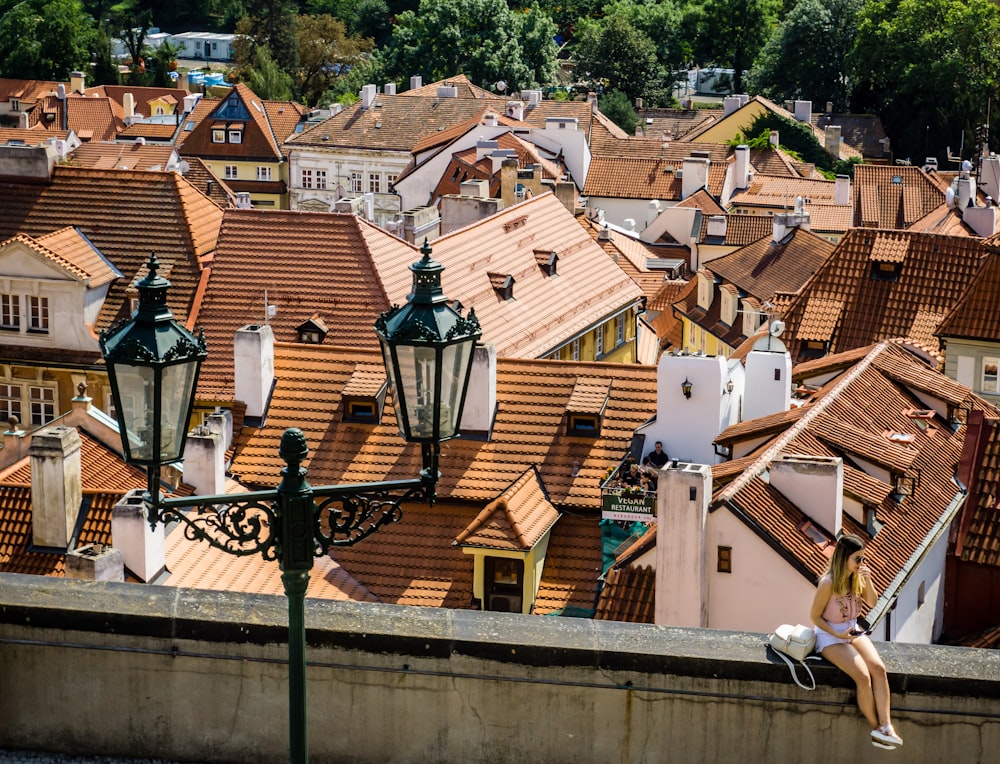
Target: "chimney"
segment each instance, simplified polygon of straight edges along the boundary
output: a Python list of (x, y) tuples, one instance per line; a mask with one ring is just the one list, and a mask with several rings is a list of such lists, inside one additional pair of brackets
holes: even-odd
[(575, 212), (577, 199), (576, 194), (576, 187), (575, 183), (568, 181), (557, 181), (554, 185), (554, 193), (559, 200), (570, 213)]
[(122, 98), (124, 117), (125, 120), (129, 120), (135, 117), (135, 107), (134, 96), (130, 91), (123, 94)]
[(183, 109), (185, 113), (189, 113), (193, 111), (198, 102), (202, 96), (199, 92), (194, 94), (190, 94), (184, 97), (183, 102)]
[(225, 446), (222, 434), (214, 432), (206, 425), (199, 425), (189, 433), (185, 444), (184, 457), (184, 482), (194, 487), (197, 494), (204, 495), (221, 494), (225, 492)]
[(359, 93), (361, 109), (370, 109), (375, 100), (376, 94), (376, 86), (373, 84), (367, 84), (362, 87)]
[(440, 85), (437, 89), (437, 96), (440, 98), (458, 98), (458, 90), (457, 86), (451, 85)]
[(497, 140), (479, 140), (476, 144), (476, 160), (477, 162), (489, 155), (499, 147)]
[(383, 93), (387, 95), (396, 95), (396, 85), (393, 81), (393, 83), (388, 83), (384, 84), (383, 89)]
[(516, 158), (509, 158), (502, 161), (500, 172), (501, 186), (501, 198), (505, 207), (511, 207), (515, 202), (515, 189), (517, 182), (518, 163)]
[(990, 196), (995, 202), (1000, 199), (1000, 157), (994, 155), (987, 157), (982, 157), (981, 162), (980, 173), (977, 180), (985, 195)]
[(740, 145), (736, 147), (735, 154), (734, 170), (735, 174), (734, 185), (736, 189), (747, 189), (750, 183), (750, 151), (748, 145)]
[(484, 115), (483, 125), (488, 126), (494, 127), (498, 126), (498, 120), (499, 118), (497, 114), (493, 112), (489, 112)]
[(235, 399), (247, 404), (246, 417), (252, 420), (264, 420), (274, 381), (274, 342), (273, 331), (268, 324), (262, 325), (246, 325), (235, 332), (234, 351)]
[(409, 88), (410, 90), (414, 90), (418, 89), (422, 87), (422, 75), (414, 75), (410, 77)]
[(89, 544), (67, 552), (65, 560), (64, 574), (66, 578), (86, 580), (124, 582), (124, 564), (120, 551), (111, 547), (98, 544)]
[(963, 211), (972, 203), (972, 183), (970, 177), (960, 177), (957, 181), (958, 187), (957, 200), (957, 207)]
[(771, 130), (769, 133), (769, 143), (776, 148), (780, 146), (779, 132), (776, 130)]
[(696, 157), (684, 157), (682, 165), (682, 191), (681, 198), (686, 199), (693, 194), (707, 186), (710, 166), (710, 160)]
[(962, 210), (963, 221), (975, 231), (977, 236), (988, 238), (996, 234), (1000, 228), (1000, 210), (988, 200), (988, 206), (980, 207), (967, 207)]
[(598, 98), (597, 93), (593, 91), (589, 91), (587, 94), (587, 102), (592, 105), (597, 106), (598, 102)]
[(460, 428), (463, 438), (467, 439), (488, 440), (492, 430), (497, 409), (497, 358), (496, 349), (493, 344), (480, 344), (475, 347), (467, 395), (463, 410)]
[(851, 181), (849, 175), (837, 175), (835, 180), (834, 199), (834, 204), (842, 206), (850, 205), (852, 201), (851, 196)]
[(241, 192), (236, 192), (236, 209), (253, 209), (250, 192), (239, 191)]
[(520, 101), (507, 101), (505, 112), (509, 118), (519, 121), (523, 121), (524, 115), (524, 102)]
[(843, 462), (840, 457), (788, 454), (781, 454), (771, 461), (769, 469), (769, 484), (804, 513), (815, 523), (835, 538), (842, 530), (843, 500)]
[(707, 225), (707, 236), (709, 237), (725, 239), (727, 231), (727, 219), (726, 215), (714, 215), (709, 217)]
[(76, 428), (57, 425), (40, 430), (33, 435), (29, 449), (31, 477), (32, 527), (34, 546), (67, 550), (78, 520), (82, 499), (80, 438)]
[[(533, 107), (539, 105), (542, 100), (542, 90), (522, 90), (520, 96), (522, 100), (527, 102), (528, 106)], [(636, 107), (641, 108), (641, 101)]]
[(826, 108), (825, 110), (827, 114), (832, 114), (833, 112), (833, 102), (831, 101), (827, 101), (826, 104)]
[(730, 115), (741, 107), (741, 99), (736, 95), (725, 96), (723, 103), (724, 116)]
[(3, 447), (0, 451), (0, 468), (6, 467), (23, 458), (25, 449), (30, 443), (30, 438), (25, 441), (25, 431), (19, 427), (19, 423), (16, 417), (9, 417), (8, 422), (8, 428), (3, 435)]
[(125, 566), (131, 573), (142, 581), (148, 583), (158, 577), (165, 568), (165, 544), (163, 524), (157, 524), (156, 529), (150, 528), (144, 493), (144, 489), (133, 489), (116, 503), (112, 511), (112, 544), (120, 553)]
[[(775, 350), (752, 350), (747, 356), (745, 362), (745, 383), (742, 407), (744, 421), (789, 410), (791, 406), (791, 371), (792, 365), (790, 355), (779, 340), (774, 340), (771, 344)], [(773, 337), (783, 329), (783, 323), (776, 320), (767, 328)]]
[(206, 190), (205, 192), (207, 196), (211, 196), (214, 190), (214, 180), (208, 179), (206, 182)]
[(489, 182), (484, 179), (477, 179), (464, 181), (460, 184), (459, 193), (464, 196), (468, 196), (478, 198), (489, 198)]
[(812, 102), (808, 100), (796, 100), (794, 103), (794, 115), (796, 120), (808, 124), (811, 118)]
[(654, 623), (658, 625), (697, 628), (708, 627), (708, 579), (706, 567), (706, 524), (712, 489), (711, 467), (705, 464), (679, 463), (675, 461), (662, 468), (658, 475)]
[(835, 158), (839, 158), (840, 154), (840, 147), (842, 132), (841, 126), (837, 125), (831, 125), (826, 127), (825, 132), (825, 148), (828, 154)]
[(18, 115), (18, 128), (23, 130), (25, 129), (29, 129), (29, 116), (28, 112), (20, 112)]
[(810, 230), (810, 214), (804, 210), (804, 199), (800, 196), (796, 198), (795, 211), (772, 215), (772, 236), (774, 242), (779, 243), (793, 230), (800, 227), (806, 230)]
[(83, 95), (85, 91), (85, 74), (81, 71), (74, 71), (70, 73), (70, 88), (71, 92)]

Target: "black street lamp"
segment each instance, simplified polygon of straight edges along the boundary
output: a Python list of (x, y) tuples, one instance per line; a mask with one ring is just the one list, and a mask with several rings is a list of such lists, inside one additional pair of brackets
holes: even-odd
[(131, 318), (101, 334), (100, 346), (107, 365), (126, 462), (146, 467), (149, 490), (145, 497), (150, 526), (173, 521), (184, 524), (187, 539), (206, 541), (225, 552), (240, 556), (256, 554), (279, 563), (289, 611), (289, 757), (291, 764), (303, 764), (308, 760), (304, 599), (314, 558), (328, 554), (332, 546), (350, 546), (401, 517), (400, 505), (409, 500), (434, 500), (440, 442), (457, 436), (475, 344), (482, 334), (473, 310), (464, 318), (449, 305), (439, 283), (443, 266), (432, 260), (425, 240), (421, 260), (413, 264), (413, 288), (406, 305), (383, 313), (375, 323), (391, 385), (400, 433), (407, 441), (422, 443), (423, 469), (416, 479), (315, 487), (308, 485), (302, 465), (309, 452), (302, 430), (290, 428), (283, 432), (279, 452), (286, 464), (276, 489), (239, 494), (166, 498), (160, 495), (160, 467), (182, 459), (200, 366), (207, 354), (203, 337), (196, 337), (175, 321), (166, 303), (167, 280), (157, 274), (158, 261), (151, 255), (148, 276), (138, 283), (139, 308)]

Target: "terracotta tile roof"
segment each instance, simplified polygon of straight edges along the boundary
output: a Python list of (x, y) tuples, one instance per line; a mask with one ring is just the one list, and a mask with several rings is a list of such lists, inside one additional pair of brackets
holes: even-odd
[(36, 146), (52, 139), (59, 139), (64, 140), (68, 138), (70, 131), (52, 130), (45, 130), (37, 127), (25, 129), (6, 127), (0, 129), (0, 145), (17, 145)]
[(73, 166), (101, 169), (142, 170), (165, 170), (172, 160), (177, 160), (172, 146), (146, 145), (131, 143), (97, 142), (92, 141), (81, 145), (71, 153), (68, 163)]
[[(884, 524), (866, 548), (875, 561), (876, 585), (884, 590), (904, 567), (959, 491), (953, 479), (965, 438), (965, 426), (954, 430), (939, 418), (924, 431), (905, 412), (926, 406), (926, 396), (916, 394), (928, 372), (944, 383), (951, 382), (894, 342), (883, 342), (872, 347), (867, 355), (829, 384), (810, 410), (756, 451), (757, 459), (743, 474), (720, 488), (715, 495), (715, 509), (728, 505), (741, 520), (778, 542), (794, 556), (803, 572), (815, 581), (825, 570), (828, 562), (822, 548), (799, 529), (806, 517), (760, 477), (772, 459), (782, 453), (845, 457), (845, 468), (873, 461), (893, 470), (921, 476), (913, 494), (898, 502), (873, 475), (861, 476), (845, 470), (845, 486), (872, 501), (884, 495), (883, 501), (875, 505), (877, 521)], [(912, 435), (907, 447), (891, 443), (880, 434), (888, 430)], [(965, 388), (964, 407), (995, 411)], [(867, 531), (845, 513), (843, 530), (868, 538)], [(913, 370), (913, 379), (901, 372), (905, 367)], [(896, 369), (891, 377), (883, 369)]]
[(177, 124), (172, 124), (141, 122), (136, 122), (120, 129), (116, 136), (118, 140), (133, 139), (141, 137), (161, 144), (165, 143), (172, 144), (175, 136), (181, 127)]
[(889, 229), (902, 229), (907, 228), (941, 206), (944, 201), (944, 189), (920, 168), (915, 166), (861, 164), (855, 167), (854, 180), (855, 217), (853, 225)]
[[(674, 293), (687, 281), (674, 282), (667, 279), (671, 272), (661, 269), (651, 269), (648, 264), (665, 259), (680, 259), (684, 261), (685, 268), (691, 254), (687, 248), (680, 250), (661, 247), (651, 247), (636, 239), (614, 230), (608, 229), (604, 241), (600, 237), (603, 226), (598, 222), (590, 219), (586, 216), (581, 216), (577, 218), (587, 232), (620, 268), (638, 284), (647, 300), (647, 309), (654, 307), (648, 303), (669, 283), (673, 285)], [(662, 306), (655, 310), (664, 310)]]
[(537, 615), (555, 614), (571, 608), (583, 613), (593, 613), (598, 593), (598, 577), (601, 565), (601, 533), (599, 523), (595, 517), (564, 514), (552, 530), (533, 611)]
[(851, 205), (826, 204), (813, 202), (803, 206), (810, 217), (810, 227), (812, 231), (831, 233), (844, 233), (852, 226), (853, 211)]
[(0, 101), (7, 101), (14, 99), (26, 103), (33, 103), (39, 98), (50, 93), (55, 95), (60, 82), (28, 79), (0, 78)]
[[(491, 111), (490, 107), (484, 106), (481, 111), (464, 120), (442, 130), (427, 134), (413, 145), (412, 151), (415, 155), (431, 149), (449, 144), (483, 123), (484, 116)], [(473, 148), (472, 153), (475, 157), (475, 149)]]
[[(264, 101), (244, 84), (238, 82), (226, 97), (221, 99), (201, 99), (187, 120), (196, 122), (192, 131), (182, 131), (178, 139), (183, 153), (208, 158), (279, 161), (284, 157), (282, 148), (268, 120), (269, 110), (265, 110)], [(213, 128), (235, 125), (242, 128), (241, 143), (213, 143)]]
[(678, 203), (674, 206), (681, 208), (693, 208), (701, 210), (705, 218), (703, 218), (703, 228), (707, 223), (706, 216), (725, 214), (725, 210), (714, 197), (713, 197), (703, 188)]
[(873, 506), (881, 505), (889, 496), (893, 487), (848, 464), (845, 464), (843, 478), (844, 493), (851, 495), (866, 505)]
[(404, 91), (399, 94), (409, 97), (438, 97), (438, 86), (453, 86), (457, 88), (457, 99), (503, 99), (497, 93), (493, 93), (477, 86), (472, 83), (465, 74), (461, 73), (417, 88)]
[(724, 246), (742, 247), (764, 238), (771, 237), (773, 233), (773, 221), (769, 216), (726, 214), (726, 231), (724, 240), (718, 241), (710, 241), (708, 234), (708, 212), (702, 219), (701, 232), (699, 238), (700, 243), (716, 244)]
[(741, 421), (726, 428), (716, 437), (714, 442), (720, 444), (731, 444), (745, 440), (751, 440), (785, 431), (791, 424), (797, 421), (809, 410), (808, 406), (800, 406), (753, 419)]
[(496, 499), (490, 502), (456, 538), (454, 543), (461, 546), (529, 552), (548, 533), (561, 515), (548, 500), (536, 468), (530, 468)]
[(870, 160), (887, 159), (892, 153), (885, 150), (886, 134), (880, 119), (876, 115), (860, 114), (834, 114), (823, 112), (811, 114), (811, 122), (814, 127), (824, 130), (831, 125), (840, 126), (843, 142), (859, 150), (864, 158)]
[(183, 176), (196, 188), (200, 190), (221, 208), (233, 207), (235, 203), (235, 193), (225, 180), (218, 178), (201, 158), (190, 156), (182, 157), (182, 161), (187, 163), (188, 169), (182, 172)]
[[(614, 156), (593, 156), (582, 193), (589, 196), (640, 199), (681, 200), (682, 179), (677, 176), (677, 170), (682, 169), (684, 157), (690, 156), (691, 148), (688, 144), (672, 144), (666, 151), (666, 156), (657, 159)], [(727, 167), (725, 158), (728, 148), (724, 146), (713, 146), (707, 149), (712, 154), (708, 177), (708, 192), (716, 197), (720, 197)]]
[[(449, 544), (484, 505), (504, 492), (534, 464), (552, 503), (556, 508), (597, 511), (601, 505), (599, 487), (607, 467), (617, 463), (630, 445), (635, 428), (649, 419), (655, 408), (655, 369), (647, 366), (510, 359), (501, 357), (497, 363), (497, 412), (490, 442), (456, 439), (442, 445), (439, 497), (452, 501), (480, 504), (448, 536)], [(380, 425), (374, 426), (342, 421), (341, 392), (358, 365), (380, 364), (379, 351), (276, 343), (275, 375), (277, 379), (265, 428), (247, 432), (234, 460), (233, 471), (249, 486), (273, 485), (283, 464), (278, 456), (278, 442), (285, 427), (300, 427), (314, 451), (308, 465), (310, 482), (317, 484), (410, 478), (420, 470), (419, 448), (403, 444), (396, 429), (390, 396)], [(598, 437), (566, 436), (566, 414), (570, 398), (579, 377), (613, 379)]]
[(786, 152), (779, 149), (768, 148), (770, 149), (750, 149), (750, 163), (758, 174), (769, 176), (784, 176), (790, 178), (801, 178), (800, 174), (795, 170), (795, 163)]
[(635, 137), (611, 138), (609, 137), (600, 142), (597, 147), (592, 147), (592, 153), (600, 157), (650, 160), (669, 158), (678, 152), (689, 155), (692, 148), (709, 150), (717, 147), (712, 144), (706, 144), (702, 146), (670, 146), (658, 140), (652, 140)]
[(963, 473), (959, 476), (968, 486), (968, 498), (958, 521), (954, 550), (962, 561), (1000, 568), (1000, 419), (982, 416), (977, 412), (972, 412), (969, 419), (966, 451), (963, 455)]
[(654, 624), (655, 584), (656, 579), (655, 570), (652, 566), (610, 568), (605, 577), (604, 586), (598, 598), (594, 619), (599, 620)]
[(915, 221), (907, 230), (918, 232), (937, 233), (942, 235), (971, 237), (977, 235), (970, 227), (966, 225), (959, 211), (955, 207), (950, 207), (945, 203), (930, 212), (922, 218)]
[(200, 277), (199, 259), (214, 253), (222, 211), (178, 174), (170, 172), (110, 171), (56, 166), (48, 183), (0, 182), (0, 193), (6, 201), (4, 213), (0, 218), (0, 240), (22, 232), (35, 238), (69, 226), (76, 226), (125, 277), (112, 285), (95, 328), (99, 330), (106, 328), (122, 309), (129, 306), (127, 289), (137, 275), (145, 275), (145, 264), (152, 250), (162, 265), (161, 272), (173, 283), (169, 295), (171, 311), (182, 322), (187, 319), (191, 300)]
[(681, 109), (659, 108), (657, 109), (636, 109), (640, 123), (643, 127), (645, 136), (665, 140), (680, 140), (693, 130), (697, 129), (720, 118), (723, 114), (722, 109)]
[(95, 288), (122, 276), (114, 267), (76, 227), (68, 227), (52, 233), (38, 237), (35, 241), (43, 246), (60, 266), (74, 273), (90, 287)]
[(802, 178), (791, 178), (784, 176), (757, 174), (747, 189), (737, 191), (732, 195), (731, 204), (738, 207), (794, 208), (796, 197), (802, 197), (806, 203), (820, 203), (833, 204), (834, 199), (835, 183), (827, 180), (814, 180)]
[(162, 100), (168, 102), (181, 103), (186, 96), (190, 94), (186, 89), (123, 85), (100, 85), (85, 89), (85, 97), (92, 98), (107, 98), (115, 105), (119, 119), (124, 119), (124, 97), (125, 93), (131, 93), (134, 99), (135, 112), (147, 117), (152, 115), (153, 109), (151, 105), (153, 101)]
[[(552, 193), (546, 193), (504, 210), (474, 224), (445, 235), (434, 242), (432, 257), (446, 267), (443, 277), (444, 292), (467, 308), (474, 308), (483, 330), (483, 340), (495, 344), (499, 355), (535, 357), (545, 354), (641, 297), (640, 289), (603, 251)], [(389, 300), (402, 304), (412, 285), (412, 255), (400, 249), (385, 249), (371, 252)], [(549, 276), (537, 266), (534, 249), (556, 251), (558, 258), (557, 276)], [(490, 280), (488, 273), (511, 275), (515, 281), (512, 300), (499, 297)]]
[(261, 100), (272, 133), (279, 147), (290, 137), (295, 134), (298, 127), (306, 117), (308, 110), (301, 104), (291, 101), (283, 101)]
[(277, 306), (277, 314), (269, 321), (277, 341), (297, 342), (297, 327), (317, 313), (333, 330), (326, 340), (330, 344), (375, 348), (378, 344), (372, 328), (379, 314), (391, 307), (372, 262), (374, 258), (395, 258), (408, 264), (420, 259), (416, 249), (354, 215), (283, 211), (230, 209), (225, 212), (219, 235), (218, 248), (197, 321), (204, 329), (209, 350), (199, 383), (199, 398), (230, 401), (234, 392), (232, 347), (235, 330), (245, 325), (265, 321), (265, 292), (269, 304)]
[(939, 324), (935, 333), (940, 337), (951, 337), (993, 342), (1000, 340), (1000, 310), (997, 310), (997, 296), (1000, 291), (1000, 253), (993, 249), (988, 249), (981, 268), (977, 273), (965, 294), (959, 299), (951, 311)]
[[(882, 339), (903, 338), (919, 343), (934, 353), (940, 352), (934, 326), (956, 305), (971, 282), (985, 253), (980, 240), (918, 233), (851, 229), (838, 244), (833, 253), (784, 314), (787, 329), (784, 337), (794, 360), (802, 355), (802, 340), (830, 341), (829, 351), (833, 353), (865, 346)], [(902, 261), (897, 276), (884, 278), (873, 271), (879, 265), (871, 260), (877, 246), (896, 262)]]
[(83, 140), (109, 141), (114, 139), (121, 124), (115, 115), (112, 103), (108, 98), (88, 98), (78, 95), (69, 94), (64, 104), (54, 95), (46, 96), (39, 101), (29, 115), (29, 125), (62, 131), (66, 129), (72, 130)]

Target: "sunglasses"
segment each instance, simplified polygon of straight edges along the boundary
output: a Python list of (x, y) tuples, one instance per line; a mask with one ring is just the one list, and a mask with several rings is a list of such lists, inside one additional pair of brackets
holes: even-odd
[(853, 558), (855, 562), (859, 564), (863, 564), (867, 563), (869, 558), (863, 555), (858, 555)]

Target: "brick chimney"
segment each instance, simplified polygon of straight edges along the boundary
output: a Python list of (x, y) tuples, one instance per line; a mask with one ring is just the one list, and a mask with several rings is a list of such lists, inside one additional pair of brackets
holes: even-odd
[(143, 489), (136, 489), (127, 493), (112, 509), (112, 544), (121, 554), (124, 564), (130, 572), (142, 581), (148, 583), (155, 579), (165, 569), (165, 551), (164, 528), (163, 524), (158, 524), (154, 530), (150, 528)]
[(843, 499), (843, 460), (839, 457), (791, 454), (781, 454), (772, 461), (769, 468), (769, 481), (771, 486), (807, 515), (819, 526), (835, 538), (842, 531)]
[(37, 547), (68, 549), (77, 523), (82, 501), (80, 438), (76, 428), (57, 425), (34, 432), (29, 450), (31, 473), (32, 529), (32, 542)]
[(668, 462), (658, 473), (654, 624), (699, 628), (708, 626), (708, 579), (706, 567), (706, 530), (708, 510), (712, 492), (712, 475), (710, 465)]
[(234, 352), (235, 398), (247, 404), (246, 419), (262, 421), (265, 416), (274, 382), (274, 342), (273, 331), (269, 325), (246, 325), (235, 332)]

